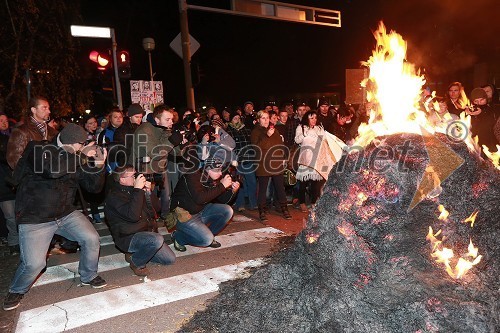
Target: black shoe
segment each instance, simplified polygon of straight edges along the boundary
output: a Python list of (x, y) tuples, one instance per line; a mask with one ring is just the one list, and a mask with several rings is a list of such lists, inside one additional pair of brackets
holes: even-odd
[(9, 246), (10, 251), (10, 255), (14, 256), (15, 255), (19, 255), (20, 253), (20, 249), (19, 245), (15, 245), (13, 246)]
[(90, 285), (92, 288), (97, 289), (105, 287), (107, 285), (106, 281), (99, 276), (96, 276), (94, 279), (88, 282), (81, 281), (82, 285)]
[(212, 243), (209, 246), (209, 247), (214, 248), (220, 248), (221, 246), (221, 244), (214, 239)]
[(259, 210), (259, 219), (262, 221), (268, 221), (268, 218), (267, 218), (265, 210)]
[(174, 238), (174, 247), (177, 251), (181, 252), (185, 252), (187, 250), (186, 246), (179, 244)]
[(5, 298), (3, 304), (3, 310), (7, 311), (15, 309), (20, 305), (20, 302), (24, 295), (25, 294), (11, 293), (9, 292)]
[(131, 257), (132, 257), (132, 253), (125, 253), (125, 261), (130, 264), (132, 262)]
[(292, 217), (289, 212), (287, 208), (287, 206), (282, 206), (281, 210), (284, 218), (287, 220), (291, 220), (292, 218)]
[(149, 270), (145, 267), (140, 268), (136, 266), (131, 262), (130, 263), (130, 267), (134, 273), (135, 275), (140, 276), (145, 276), (149, 275)]

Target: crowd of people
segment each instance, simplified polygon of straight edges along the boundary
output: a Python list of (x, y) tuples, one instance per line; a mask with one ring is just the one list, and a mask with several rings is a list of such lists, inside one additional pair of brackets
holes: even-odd
[[(371, 103), (358, 106), (333, 106), (326, 100), (321, 100), (315, 105), (285, 103), (280, 109), (271, 103), (258, 111), (250, 100), (236, 110), (208, 108), (205, 115), (189, 108), (180, 114), (173, 108), (163, 104), (156, 106), (147, 117), (139, 104), (131, 104), (124, 113), (116, 107), (105, 118), (87, 114), (78, 124), (68, 122), (59, 128), (51, 121), (49, 101), (42, 97), (33, 97), (22, 123), (11, 128), (6, 114), (0, 114), (1, 161), (0, 206), (8, 232), (7, 240), (11, 255), (20, 255), (20, 262), (3, 304), (4, 311), (15, 309), (46, 264), (46, 253), (57, 236), (81, 250), (79, 272), (82, 284), (98, 288), (106, 287), (106, 281), (97, 274), (100, 247), (98, 234), (91, 223), (104, 223), (98, 208), (104, 202), (104, 215), (117, 248), (122, 251), (133, 272), (140, 277), (148, 275), (147, 265), (150, 261), (165, 265), (174, 264), (176, 256), (158, 232), (158, 224), (164, 224), (170, 232), (175, 251), (183, 252), (190, 246), (218, 248), (222, 245), (215, 238), (231, 220), (234, 211), (257, 210), (261, 221), (268, 221), (269, 209), (274, 208), (285, 219), (291, 219), (289, 204), (305, 213), (317, 202), (328, 176), (316, 168), (315, 160), (323, 136), (332, 134), (348, 145), (356, 137), (358, 126), (368, 120)], [(455, 82), (448, 87), (446, 98), (424, 94), (421, 103), (431, 122), (439, 126), (458, 118), (462, 111), (471, 116), (473, 135), (479, 135), (479, 142), (494, 151), (500, 142), (500, 115), (495, 87), (490, 85), (472, 90), (468, 100), (461, 83)], [(82, 200), (83, 210), (90, 209), (89, 217), (75, 208), (75, 200)]]

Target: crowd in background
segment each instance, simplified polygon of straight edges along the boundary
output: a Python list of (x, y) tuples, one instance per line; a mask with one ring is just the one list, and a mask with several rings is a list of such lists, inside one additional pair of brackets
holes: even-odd
[[(328, 100), (319, 100), (316, 105), (286, 103), (278, 108), (273, 102), (257, 110), (251, 100), (234, 110), (210, 107), (202, 114), (189, 108), (180, 113), (168, 105), (158, 105), (147, 115), (139, 104), (131, 104), (124, 113), (116, 107), (105, 116), (85, 115), (74, 124), (64, 120), (51, 120), (49, 100), (37, 96), (31, 100), (23, 122), (14, 123), (0, 113), (0, 170), (2, 174), (0, 186), (0, 206), (6, 231), (2, 232), (13, 256), (20, 253), (19, 223), (25, 230), (31, 221), (18, 221), (27, 206), (24, 187), (17, 187), (16, 181), (20, 160), (25, 168), (26, 160), (40, 158), (35, 154), (24, 157), (31, 141), (50, 144), (63, 149), (65, 154), (85, 157), (85, 163), (103, 164), (103, 186), (96, 191), (96, 186), (80, 186), (84, 178), (72, 179), (76, 185), (68, 191), (68, 196), (81, 203), (92, 223), (104, 223), (99, 206), (106, 202), (105, 215), (117, 247), (124, 252), (135, 274), (147, 275), (146, 263), (151, 260), (170, 265), (175, 261), (175, 255), (156, 234), (158, 221), (170, 230), (176, 251), (186, 251), (186, 245), (220, 247), (214, 236), (222, 231), (233, 215), (233, 211), (258, 210), (260, 221), (267, 221), (270, 210), (274, 208), (284, 219), (291, 219), (288, 205), (305, 213), (314, 206), (328, 177), (313, 167), (314, 152), (326, 133), (330, 133), (349, 145), (357, 135), (359, 125), (369, 119), (374, 104), (331, 106)], [(479, 137), (479, 143), (494, 151), (500, 142), (500, 111), (497, 91), (493, 85), (472, 89), (468, 99), (460, 82), (454, 82), (449, 85), (446, 97), (435, 97), (425, 90), (420, 105), (431, 123), (441, 126), (458, 119), (462, 111), (470, 116), (472, 134)], [(106, 285), (96, 273), (97, 262), (86, 281), (95, 288)], [(9, 309), (13, 309), (27, 289), (11, 289)], [(66, 191), (66, 185), (47, 181), (51, 190)], [(63, 238), (60, 245), (69, 244), (68, 248), (82, 246)], [(138, 251), (145, 244), (153, 244), (146, 254)], [(54, 201), (46, 200), (46, 205), (58, 205)], [(48, 170), (50, 180), (56, 177)], [(85, 149), (92, 149), (92, 154), (85, 153)], [(33, 282), (26, 278), (25, 284)]]

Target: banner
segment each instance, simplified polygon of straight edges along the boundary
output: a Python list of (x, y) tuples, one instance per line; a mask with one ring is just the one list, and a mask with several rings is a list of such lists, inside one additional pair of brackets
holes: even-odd
[(163, 85), (162, 81), (154, 81), (151, 85), (151, 81), (137, 80), (130, 80), (131, 98), (132, 103), (139, 103), (143, 108), (146, 112), (146, 114), (152, 112), (151, 107), (160, 104), (164, 103), (164, 97)]

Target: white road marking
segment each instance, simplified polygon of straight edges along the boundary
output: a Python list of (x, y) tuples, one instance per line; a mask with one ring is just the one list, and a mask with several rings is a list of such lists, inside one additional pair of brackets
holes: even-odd
[[(204, 248), (187, 246), (187, 252), (179, 252), (173, 249), (172, 243), (169, 247), (173, 250), (177, 257), (219, 250), (230, 247), (257, 242), (267, 239), (276, 238), (285, 234), (281, 231), (271, 227), (254, 229), (217, 236), (215, 237), (223, 246), (219, 248)], [(39, 286), (75, 278), (79, 276), (78, 271), (78, 267), (79, 261), (48, 267), (45, 273), (43, 273), (33, 286)], [(100, 257), (98, 273), (130, 266), (125, 260), (122, 253)]]
[(20, 314), (16, 329), (17, 333), (54, 332), (59, 332), (75, 328), (121, 315), (209, 293), (217, 291), (222, 282), (245, 276), (244, 272), (246, 268), (260, 266), (265, 263), (263, 259), (256, 259), (206, 270), (195, 272), (135, 285), (105, 291), (48, 305), (25, 311)]

